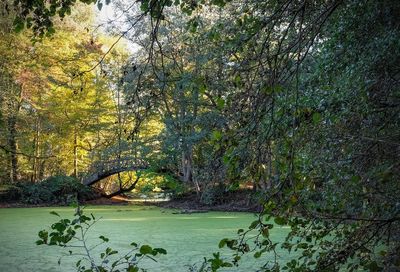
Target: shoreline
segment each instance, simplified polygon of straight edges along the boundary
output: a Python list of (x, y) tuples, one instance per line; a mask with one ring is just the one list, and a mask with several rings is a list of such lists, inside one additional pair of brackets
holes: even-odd
[[(81, 205), (100, 206), (100, 205), (107, 206), (127, 206), (131, 205), (140, 206), (155, 206), (160, 208), (180, 210), (180, 213), (196, 213), (212, 211), (233, 212), (251, 212), (256, 213), (260, 211), (259, 207), (256, 205), (240, 205), (243, 203), (230, 203), (211, 205), (202, 204), (195, 200), (191, 199), (173, 199), (169, 201), (132, 201), (127, 198), (120, 196), (109, 199), (103, 198), (81, 202)], [(50, 207), (69, 206), (68, 204), (62, 203), (52, 203), (30, 204), (19, 202), (0, 202), (0, 209), (15, 208), (37, 208)]]

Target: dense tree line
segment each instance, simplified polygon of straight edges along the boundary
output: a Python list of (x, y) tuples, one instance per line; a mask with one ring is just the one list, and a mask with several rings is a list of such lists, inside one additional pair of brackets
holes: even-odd
[[(168, 170), (198, 192), (203, 202), (212, 203), (222, 193), (250, 183), (263, 207), (258, 219), (246, 230), (240, 230), (238, 240), (222, 240), (220, 246), (227, 246), (234, 250), (234, 263), (238, 262), (242, 254), (255, 250), (255, 257), (267, 260), (261, 271), (327, 271), (364, 269), (394, 271), (399, 268), (399, 170), (399, 99), (400, 27), (398, 19), (400, 8), (398, 1), (292, 1), (227, 1), (221, 0), (199, 1), (145, 1), (135, 4), (115, 0), (112, 4), (121, 9), (125, 31), (120, 34), (139, 46), (138, 52), (126, 61), (118, 81), (132, 115), (130, 133), (132, 139), (137, 139), (149, 121), (163, 122), (163, 129), (157, 136), (150, 159), (155, 168)], [(71, 7), (54, 0), (53, 12), (34, 13), (49, 7), (27, 5), (28, 1), (18, 1), (15, 28), (21, 28), (28, 20), (37, 33), (51, 33), (53, 28), (52, 18), (56, 11), (63, 17)], [(271, 226), (267, 220), (273, 216), (277, 225), (288, 224), (292, 229), (282, 246), (290, 251), (299, 250), (301, 257), (283, 265), (274, 257), (277, 245), (268, 234)], [(13, 135), (13, 119), (8, 119), (9, 135)], [(110, 27), (113, 32), (121, 27), (121, 23)], [(260, 235), (248, 237), (255, 228)], [(18, 102), (10, 112), (16, 113)], [(10, 136), (9, 147), (15, 146)], [(12, 154), (8, 161), (13, 164)]]
[(6, 1), (2, 6), (1, 32), (0, 65), (1, 78), (0, 109), (0, 123), (1, 173), (0, 178), (1, 182), (39, 181), (52, 175), (64, 174), (77, 176), (86, 171), (92, 162), (102, 156), (107, 148), (112, 149), (121, 137), (120, 132), (127, 129), (127, 116), (122, 105), (122, 99), (116, 84), (120, 72), (114, 69), (122, 65), (126, 52), (120, 45), (100, 68), (96, 65), (107, 47), (110, 46), (112, 38), (104, 35), (89, 32), (90, 25), (94, 22), (92, 10), (88, 7), (81, 6), (69, 17), (62, 21), (55, 22), (58, 31), (52, 36), (37, 42), (30, 31), (14, 32), (13, 20), (14, 14), (6, 6), (11, 4)]
[[(133, 90), (141, 99), (133, 98), (137, 108), (148, 102), (162, 115), (167, 127), (162, 137), (167, 148), (164, 154), (174, 162), (184, 181), (191, 182), (201, 191), (203, 199), (218, 198), (218, 189), (229, 190), (242, 183), (250, 180), (265, 205), (259, 219), (249, 229), (260, 229), (260, 235), (254, 240), (257, 258), (268, 252), (273, 253), (276, 245), (269, 239), (267, 219), (272, 214), (279, 215), (278, 223), (291, 225), (292, 231), (283, 246), (290, 250), (294, 249), (303, 250), (302, 257), (285, 266), (292, 270), (335, 270), (344, 265), (349, 269), (396, 269), (398, 260), (399, 207), (397, 202), (399, 170), (399, 24), (397, 18), (400, 6), (394, 1), (247, 1), (233, 1), (223, 7), (193, 6), (186, 10), (184, 1), (180, 11), (163, 5), (162, 19), (156, 12), (149, 21), (149, 41), (143, 48), (151, 54), (146, 60), (149, 64), (133, 74), (135, 80)], [(227, 245), (239, 253), (247, 252), (246, 232)], [(265, 270), (278, 269), (279, 264), (270, 261)], [(385, 250), (378, 252), (384, 243)]]

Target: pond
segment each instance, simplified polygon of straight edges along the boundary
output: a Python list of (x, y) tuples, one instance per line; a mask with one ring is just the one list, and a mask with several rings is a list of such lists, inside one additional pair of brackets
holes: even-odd
[[(127, 252), (132, 241), (142, 244), (148, 244), (154, 247), (161, 247), (166, 249), (169, 254), (159, 257), (157, 262), (147, 261), (141, 266), (153, 271), (171, 271), (176, 272), (189, 270), (189, 265), (200, 264), (204, 257), (210, 257), (213, 252), (221, 251), (224, 255), (229, 256), (230, 251), (218, 249), (218, 242), (223, 238), (235, 238), (237, 229), (246, 228), (256, 217), (251, 213), (217, 212), (186, 214), (172, 214), (175, 211), (151, 207), (127, 205), (129, 206), (94, 206), (86, 207), (86, 211), (102, 218), (93, 228), (90, 233), (89, 241), (97, 241), (100, 234), (110, 238), (109, 246), (121, 252)], [(47, 227), (58, 219), (54, 215), (50, 215), (49, 211), (55, 211), (65, 218), (72, 218), (74, 209), (70, 207), (49, 207), (47, 208), (12, 208), (0, 209), (0, 271), (10, 272), (19, 271), (74, 271), (75, 257), (64, 257), (59, 266), (57, 262), (62, 253), (67, 251), (57, 247), (39, 246), (35, 244), (38, 231)], [(252, 268), (256, 268), (267, 259), (261, 258), (257, 260), (250, 256), (244, 259), (240, 267), (221, 270), (222, 271), (248, 271)], [(276, 226), (271, 232), (272, 239), (282, 241), (288, 232), (288, 228)], [(285, 262), (289, 256), (282, 253), (279, 257)]]

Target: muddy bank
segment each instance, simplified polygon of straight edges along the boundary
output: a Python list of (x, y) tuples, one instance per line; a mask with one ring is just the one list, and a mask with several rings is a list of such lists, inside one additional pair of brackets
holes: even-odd
[[(253, 200), (251, 191), (237, 191), (235, 192), (231, 192), (227, 195), (222, 197), (219, 203), (208, 205), (202, 203), (196, 193), (187, 193), (179, 196), (168, 201), (160, 201), (158, 202), (150, 199), (142, 201), (136, 201), (125, 195), (116, 196), (111, 198), (100, 197), (96, 199), (84, 201), (79, 204), (84, 205), (126, 205), (149, 206), (157, 206), (161, 208), (176, 209), (178, 213), (193, 213), (211, 211), (242, 212), (259, 212), (262, 207)], [(38, 207), (68, 206), (68, 204), (57, 203), (39, 204), (29, 204), (18, 202), (0, 202), (0, 208), (15, 208)]]
[(220, 197), (218, 202), (210, 205), (205, 204), (201, 202), (199, 196), (196, 195), (196, 193), (187, 193), (178, 197), (165, 202), (151, 203), (151, 205), (155, 205), (164, 208), (177, 209), (184, 212), (187, 211), (216, 211), (239, 212), (259, 212), (262, 206), (255, 201), (251, 190), (237, 190), (239, 191), (230, 192)]

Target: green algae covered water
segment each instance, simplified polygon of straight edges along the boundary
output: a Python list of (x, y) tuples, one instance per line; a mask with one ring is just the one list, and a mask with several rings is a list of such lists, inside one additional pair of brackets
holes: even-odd
[[(141, 267), (147, 268), (151, 271), (189, 271), (189, 266), (195, 264), (199, 265), (205, 257), (210, 257), (213, 252), (221, 251), (223, 255), (230, 256), (230, 251), (218, 249), (218, 242), (223, 238), (235, 238), (237, 229), (246, 228), (256, 217), (250, 213), (216, 212), (185, 214), (173, 214), (173, 210), (167, 210), (154, 207), (130, 206), (92, 206), (85, 208), (86, 212), (102, 218), (93, 228), (90, 232), (89, 241), (98, 241), (98, 236), (103, 235), (110, 239), (108, 246), (121, 252), (127, 252), (130, 248), (129, 244), (134, 241), (140, 244), (148, 244), (154, 247), (161, 247), (166, 249), (169, 254), (159, 257), (157, 263), (149, 260), (142, 263)], [(38, 231), (45, 228), (57, 221), (57, 217), (48, 213), (54, 210), (65, 218), (72, 218), (74, 209), (69, 207), (52, 207), (48, 208), (10, 208), (0, 209), (0, 271), (5, 272), (24, 271), (74, 271), (76, 258), (69, 256), (63, 257), (59, 266), (58, 258), (68, 251), (57, 247), (39, 246), (35, 244)], [(267, 260), (262, 258), (256, 260), (250, 256), (242, 260), (241, 266), (222, 270), (220, 271), (254, 271)], [(276, 227), (270, 232), (275, 241), (282, 241), (288, 232), (287, 228)], [(289, 256), (281, 252), (280, 257), (285, 262)]]

